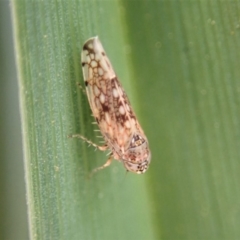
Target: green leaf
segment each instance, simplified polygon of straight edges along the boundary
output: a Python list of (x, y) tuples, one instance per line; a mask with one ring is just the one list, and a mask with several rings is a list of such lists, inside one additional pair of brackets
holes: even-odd
[[(239, 44), (240, 26), (238, 14), (240, 9), (238, 3), (233, 1), (94, 1), (34, 1), (22, 0), (12, 2), (17, 63), (18, 70), (24, 147), (30, 234), (32, 239), (206, 239), (239, 239), (240, 210), (239, 206), (240, 158), (239, 96), (240, 92)], [(76, 86), (76, 82), (83, 83), (80, 61), (81, 48), (85, 40), (96, 35), (99, 36), (128, 95), (150, 142), (152, 153), (152, 164), (145, 175), (126, 174), (123, 165), (116, 161), (108, 168), (87, 179), (88, 173), (94, 168), (103, 164), (107, 157), (99, 152), (95, 152), (79, 139), (68, 139), (67, 134), (80, 133), (96, 142), (90, 109), (86, 97)]]

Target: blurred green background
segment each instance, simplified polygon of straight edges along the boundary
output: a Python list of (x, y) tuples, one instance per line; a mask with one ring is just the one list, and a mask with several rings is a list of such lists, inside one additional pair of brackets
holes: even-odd
[[(17, 86), (8, 2), (1, 2), (1, 79), (2, 83), (1, 104), (1, 178), (1, 209), (0, 226), (3, 239), (27, 239), (26, 215), (22, 158), (19, 116), (19, 101), (23, 120), (25, 163), (30, 221), (29, 228), (32, 239), (165, 239), (169, 240), (188, 239), (231, 240), (240, 238), (240, 193), (239, 189), (240, 175), (240, 127), (239, 123), (240, 85), (239, 50), (240, 24), (239, 1), (207, 1), (203, 0), (161, 1), (96, 1), (12, 1), (15, 30), (15, 39), (19, 77), (19, 91)], [(90, 181), (85, 178), (93, 168), (102, 164), (106, 158), (104, 154), (97, 152), (79, 140), (65, 137), (71, 133), (80, 133), (97, 142), (91, 123), (90, 111), (86, 97), (76, 88), (76, 82), (83, 82), (80, 64), (80, 53), (83, 42), (94, 35), (99, 36), (130, 99), (149, 140), (152, 152), (152, 162), (146, 174), (139, 176), (130, 173), (126, 175), (122, 164), (115, 161), (112, 166), (98, 173)]]
[(27, 218), (26, 197), (24, 179), (23, 154), (21, 136), (21, 129), (19, 103), (19, 97), (17, 83), (17, 78), (13, 42), (12, 23), (10, 13), (10, 5), (9, 1), (1, 1), (0, 2), (0, 81), (1, 85), (0, 92), (0, 169), (0, 239), (3, 240), (28, 239)]

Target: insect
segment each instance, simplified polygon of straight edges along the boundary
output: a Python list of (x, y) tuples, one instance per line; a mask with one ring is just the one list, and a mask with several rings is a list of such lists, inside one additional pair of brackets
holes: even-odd
[(94, 37), (87, 40), (83, 46), (81, 57), (82, 63), (83, 73), (87, 96), (94, 117), (98, 125), (104, 139), (105, 144), (100, 146), (85, 138), (84, 136), (76, 134), (71, 136), (80, 138), (91, 145), (103, 151), (110, 150), (110, 153), (108, 159), (104, 165), (93, 170), (93, 173), (110, 165), (113, 159), (121, 161), (127, 170), (139, 174), (144, 173), (148, 168), (151, 159), (151, 155), (149, 147), (148, 141), (141, 127), (136, 118), (127, 96), (118, 79), (98, 37)]

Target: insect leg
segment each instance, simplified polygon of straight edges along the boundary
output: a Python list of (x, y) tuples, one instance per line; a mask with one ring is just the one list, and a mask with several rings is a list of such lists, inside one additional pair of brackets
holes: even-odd
[(89, 177), (92, 177), (92, 175), (99, 171), (100, 170), (101, 170), (109, 166), (110, 166), (111, 163), (113, 159), (113, 154), (111, 153), (108, 158), (105, 164), (99, 167), (94, 169), (90, 174)]
[(104, 151), (108, 149), (108, 146), (106, 145), (100, 146), (94, 143), (90, 140), (79, 134), (75, 134), (67, 136), (70, 138), (78, 138), (82, 139), (85, 143), (86, 142), (102, 151)]

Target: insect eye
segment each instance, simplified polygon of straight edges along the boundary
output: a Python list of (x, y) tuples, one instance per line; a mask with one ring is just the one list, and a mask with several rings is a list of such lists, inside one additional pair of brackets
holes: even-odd
[(145, 141), (140, 135), (136, 134), (134, 134), (131, 141), (130, 146), (130, 148), (134, 148), (139, 146), (143, 144)]

